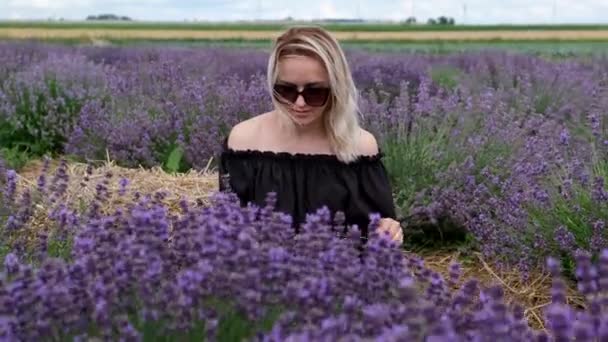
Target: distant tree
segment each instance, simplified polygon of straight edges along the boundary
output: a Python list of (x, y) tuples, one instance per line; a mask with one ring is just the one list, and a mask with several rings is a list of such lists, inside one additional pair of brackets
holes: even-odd
[(406, 25), (407, 24), (415, 24), (417, 21), (415, 17), (411, 16), (409, 17), (405, 20)]
[(427, 22), (428, 25), (453, 25), (455, 24), (455, 20), (451, 17), (441, 16), (436, 19), (432, 18), (429, 18)]
[(119, 16), (112, 14), (101, 14), (96, 16), (94, 15), (90, 15), (86, 17), (86, 20), (91, 21), (97, 20), (104, 21), (131, 21), (132, 19), (126, 16)]

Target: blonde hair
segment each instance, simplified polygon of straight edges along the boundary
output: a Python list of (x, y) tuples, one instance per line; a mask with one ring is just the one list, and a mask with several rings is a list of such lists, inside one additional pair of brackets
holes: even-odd
[[(327, 107), (324, 114), (324, 122), (331, 148), (339, 160), (346, 162), (352, 161), (358, 157), (357, 139), (360, 131), (359, 124), (358, 92), (356, 88), (344, 53), (335, 38), (322, 28), (313, 26), (298, 26), (290, 28), (279, 36), (276, 40), (268, 62), (267, 77), (269, 90), (272, 95), (274, 83), (278, 80), (278, 62), (284, 55), (303, 55), (317, 58), (324, 66), (328, 74), (331, 92)], [(285, 118), (284, 123), (290, 122), (291, 117), (284, 105), (271, 96), (273, 103), (281, 115)]]

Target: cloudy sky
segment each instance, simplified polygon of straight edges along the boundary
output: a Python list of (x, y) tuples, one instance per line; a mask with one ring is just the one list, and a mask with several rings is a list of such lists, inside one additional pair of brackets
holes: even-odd
[(457, 23), (480, 24), (509, 23), (608, 23), (608, 0), (360, 0), (170, 0), (0, 0), (0, 19), (35, 19), (62, 18), (70, 20), (80, 20), (91, 14), (109, 13), (128, 16), (137, 20), (167, 21), (202, 20), (220, 21), (224, 20), (279, 19), (290, 16), (296, 19), (339, 18), (354, 18), (400, 20), (414, 15), (420, 21), (425, 21), (429, 18), (444, 15), (453, 17)]

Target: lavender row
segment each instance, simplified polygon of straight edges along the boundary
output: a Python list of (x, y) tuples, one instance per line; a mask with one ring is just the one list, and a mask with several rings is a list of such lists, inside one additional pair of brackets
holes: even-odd
[[(486, 257), (503, 257), (507, 263), (518, 263), (524, 271), (543, 262), (548, 255), (562, 254), (571, 259), (577, 247), (595, 254), (607, 246), (605, 229), (607, 192), (604, 179), (608, 174), (606, 122), (608, 67), (606, 58), (547, 60), (538, 57), (497, 52), (479, 52), (449, 55), (375, 54), (347, 51), (352, 71), (362, 95), (360, 104), (364, 126), (375, 133), (387, 153), (387, 165), (394, 183), (397, 205), (406, 213), (425, 213), (433, 222), (447, 219), (469, 231)], [(69, 47), (7, 43), (0, 46), (0, 119), (7, 130), (0, 132), (2, 145), (15, 143), (41, 153), (53, 150), (87, 159), (106, 159), (106, 151), (111, 158), (126, 166), (165, 164), (174, 151), (181, 152), (180, 169), (205, 168), (219, 151), (221, 141), (235, 122), (270, 109), (264, 78), (267, 54), (260, 50), (115, 48)]]
[[(422, 259), (403, 254), (396, 244), (374, 230), (379, 218), (372, 220), (370, 239), (362, 245), (358, 227), (352, 226), (345, 235), (341, 215), (332, 215), (324, 207), (309, 216), (300, 233), (295, 236), (290, 217), (274, 210), (275, 198), (270, 193), (265, 207), (249, 206), (243, 209), (233, 194), (215, 194), (209, 205), (183, 200), (177, 213), (163, 203), (165, 193), (143, 194), (130, 190), (126, 179), (118, 180), (119, 196), (123, 196), (127, 203), (104, 213), (112, 196), (109, 189), (116, 181), (109, 172), (97, 184), (88, 184), (94, 168), (89, 168), (81, 186), (94, 186), (97, 194), (92, 203), (68, 202), (66, 192), (68, 182), (67, 163), (63, 161), (53, 176), (47, 172), (47, 165), (36, 186), (17, 192), (14, 170), (6, 170), (2, 177), (3, 209), (8, 215), (3, 225), (1, 244), (6, 254), (0, 267), (0, 337), (6, 340), (88, 340), (93, 337), (109, 340), (136, 341), (170, 337), (176, 339), (283, 341), (324, 340), (366, 340), (370, 339), (428, 341), (511, 340), (540, 341), (608, 339), (608, 302), (608, 249), (603, 252), (597, 264), (592, 264), (589, 253), (577, 253), (579, 290), (590, 303), (586, 309), (576, 309), (566, 304), (565, 285), (556, 259), (548, 259), (547, 266), (553, 277), (552, 302), (545, 311), (546, 331), (535, 331), (528, 326), (523, 309), (519, 304), (507, 304), (501, 286), (483, 287), (474, 279), (462, 279), (459, 263), (452, 262), (447, 279), (426, 267)], [(44, 208), (48, 218), (46, 229), (32, 226), (36, 208)], [(23, 238), (33, 232), (37, 238), (28, 242)]]

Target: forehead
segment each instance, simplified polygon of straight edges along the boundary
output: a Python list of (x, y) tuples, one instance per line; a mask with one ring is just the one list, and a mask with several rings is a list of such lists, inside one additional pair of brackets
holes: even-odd
[(327, 83), (329, 78), (326, 70), (323, 64), (317, 59), (312, 57), (295, 55), (282, 56), (278, 63), (278, 79), (285, 82), (297, 85), (305, 85), (313, 83)]

